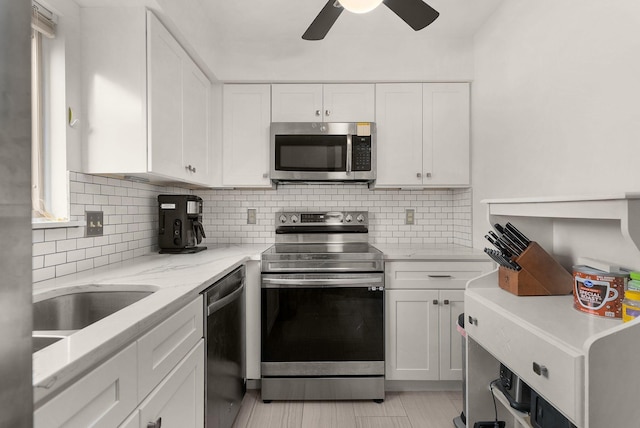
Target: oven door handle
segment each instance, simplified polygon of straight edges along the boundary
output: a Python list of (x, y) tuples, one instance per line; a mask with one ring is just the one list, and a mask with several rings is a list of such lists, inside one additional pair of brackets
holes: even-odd
[(284, 278), (266, 278), (262, 277), (262, 288), (292, 288), (307, 287), (330, 288), (342, 288), (365, 287), (370, 286), (375, 284), (380, 290), (384, 289), (380, 285), (383, 281), (383, 277), (355, 278), (315, 278), (311, 279), (307, 278), (294, 278), (290, 279)]

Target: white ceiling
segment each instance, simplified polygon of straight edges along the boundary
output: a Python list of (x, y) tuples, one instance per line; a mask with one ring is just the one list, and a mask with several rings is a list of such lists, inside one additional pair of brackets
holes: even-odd
[[(325, 4), (325, 0), (200, 0), (220, 34), (237, 42), (257, 42), (262, 43), (266, 40), (275, 40), (300, 38), (304, 32)], [(432, 24), (419, 32), (429, 33), (436, 37), (467, 37), (473, 35), (495, 9), (504, 0), (428, 0), (427, 3), (440, 12), (439, 18)], [(354, 14), (344, 10), (324, 40), (354, 35), (410, 34), (414, 31), (388, 8), (383, 4), (368, 14)]]

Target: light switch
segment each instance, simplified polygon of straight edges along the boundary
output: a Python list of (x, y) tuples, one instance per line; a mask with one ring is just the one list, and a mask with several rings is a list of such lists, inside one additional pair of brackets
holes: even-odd
[(256, 224), (256, 209), (248, 209), (247, 212), (247, 224)]
[(104, 228), (103, 219), (103, 211), (85, 211), (86, 223), (86, 237), (95, 236), (103, 236), (103, 226)]
[(415, 223), (415, 209), (406, 209), (405, 212), (405, 224), (408, 225), (414, 225)]

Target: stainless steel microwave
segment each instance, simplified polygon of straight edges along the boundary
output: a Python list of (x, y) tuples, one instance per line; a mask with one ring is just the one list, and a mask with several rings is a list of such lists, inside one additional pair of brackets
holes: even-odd
[(271, 126), (270, 153), (270, 178), (277, 182), (295, 181), (314, 182), (370, 182), (376, 179), (376, 123), (367, 122), (363, 123), (285, 122), (273, 122)]

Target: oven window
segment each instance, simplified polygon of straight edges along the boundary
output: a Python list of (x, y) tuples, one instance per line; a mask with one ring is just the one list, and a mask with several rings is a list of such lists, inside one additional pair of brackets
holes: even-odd
[(358, 288), (262, 288), (262, 362), (321, 361), (384, 361), (384, 326), (383, 322), (384, 300), (384, 293), (380, 291), (370, 291), (365, 287)]
[(326, 171), (346, 171), (347, 143), (347, 139), (346, 135), (275, 135), (275, 166), (276, 170), (287, 171), (315, 171), (319, 172)]

